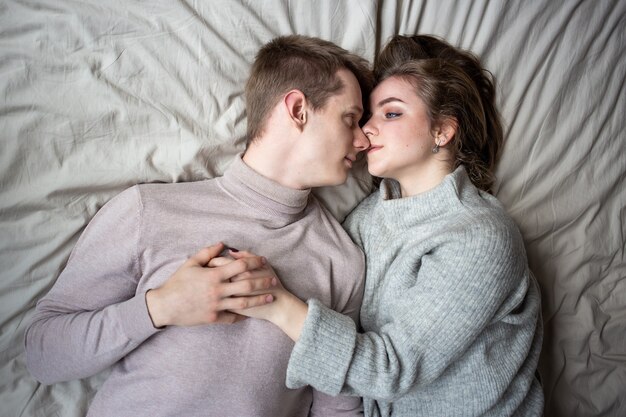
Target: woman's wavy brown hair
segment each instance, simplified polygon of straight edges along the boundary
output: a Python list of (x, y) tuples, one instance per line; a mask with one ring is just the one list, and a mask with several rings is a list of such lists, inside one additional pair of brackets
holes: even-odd
[(495, 103), (495, 83), (493, 75), (483, 68), (478, 58), (469, 52), (453, 46), (445, 41), (432, 36), (423, 35), (409, 36), (395, 35), (376, 58), (374, 68), (376, 84), (392, 76), (399, 76), (410, 82), (429, 110), (430, 124), (434, 126), (452, 118), (457, 124), (456, 134), (448, 148), (452, 151), (454, 160), (451, 167), (455, 169), (460, 165), (464, 166), (473, 184), (479, 189), (491, 192), (495, 179), (494, 172), (503, 142), (503, 129), (499, 113)]

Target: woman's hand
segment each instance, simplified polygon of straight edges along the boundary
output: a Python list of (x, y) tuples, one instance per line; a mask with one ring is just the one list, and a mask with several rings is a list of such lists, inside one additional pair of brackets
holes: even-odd
[[(261, 306), (250, 307), (244, 309), (230, 310), (235, 313), (253, 318), (263, 319), (271, 322), (281, 328), (292, 340), (297, 341), (300, 335), (308, 310), (307, 304), (285, 289), (269, 262), (254, 271), (247, 271), (235, 276), (230, 279), (231, 282), (238, 282), (246, 280), (254, 280), (262, 277), (273, 276), (271, 282), (271, 288), (267, 290), (254, 290), (247, 293), (234, 294), (235, 296), (272, 295), (273, 301)], [(228, 257), (215, 258), (211, 261), (210, 266), (220, 266), (236, 260), (247, 258), (254, 258), (258, 257), (250, 252), (240, 251), (236, 252), (231, 250)]]

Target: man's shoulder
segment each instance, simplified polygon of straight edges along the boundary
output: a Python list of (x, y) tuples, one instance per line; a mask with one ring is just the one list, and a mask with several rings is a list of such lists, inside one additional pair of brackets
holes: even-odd
[(130, 188), (136, 188), (145, 193), (172, 192), (187, 192), (195, 189), (209, 187), (213, 186), (220, 177), (212, 178), (193, 181), (175, 182), (154, 182), (140, 183)]
[(311, 192), (309, 198), (305, 212), (307, 216), (319, 218), (321, 222), (327, 223), (342, 230), (340, 220), (336, 216), (331, 209), (327, 207), (323, 201), (313, 194)]
[(317, 235), (316, 240), (318, 244), (312, 245), (306, 248), (310, 256), (314, 254), (310, 252), (316, 252), (329, 262), (330, 267), (328, 271), (331, 275), (330, 283), (332, 290), (332, 301), (327, 302), (329, 307), (348, 315), (358, 322), (358, 312), (362, 297), (365, 273), (365, 258), (361, 249), (352, 239), (340, 223), (323, 204), (315, 199), (311, 199), (309, 203), (309, 209), (307, 215), (317, 217), (311, 231)]
[(343, 246), (356, 247), (342, 226), (340, 222), (324, 204), (323, 202), (313, 195), (312, 194), (307, 205), (306, 215), (315, 218), (319, 219), (319, 228), (315, 228), (332, 240)]
[(142, 201), (150, 200), (179, 201), (184, 198), (205, 196), (218, 188), (217, 183), (218, 178), (213, 178), (197, 181), (168, 183), (164, 182), (142, 183), (129, 188), (124, 192), (130, 192), (130, 190), (135, 189)]

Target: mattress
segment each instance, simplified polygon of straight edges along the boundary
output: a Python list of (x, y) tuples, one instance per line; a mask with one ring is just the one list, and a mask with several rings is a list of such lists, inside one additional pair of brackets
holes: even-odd
[[(220, 175), (245, 144), (245, 109), (242, 90), (257, 48), (274, 37), (294, 33), (322, 37), (371, 60), (393, 34), (434, 34), (478, 54), (497, 79), (498, 102), (506, 128), (506, 143), (497, 171), (496, 194), (522, 230), (532, 270), (541, 286), (545, 332), (540, 369), (546, 400), (546, 416), (626, 416), (626, 186), (625, 122), (626, 106), (626, 2), (617, 0), (579, 1), (398, 1), (380, 0), (148, 1), (7, 0), (0, 3), (0, 224), (0, 416), (81, 416), (107, 373), (82, 380), (43, 386), (33, 379), (25, 368), (23, 337), (35, 304), (54, 283), (80, 233), (99, 208), (123, 189), (138, 183), (195, 181)], [(340, 221), (371, 190), (371, 181), (364, 166), (359, 166), (344, 186), (314, 190)]]

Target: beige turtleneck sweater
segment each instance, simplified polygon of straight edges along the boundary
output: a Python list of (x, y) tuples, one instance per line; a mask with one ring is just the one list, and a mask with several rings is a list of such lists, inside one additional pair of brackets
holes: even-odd
[(359, 415), (361, 404), (359, 397), (332, 397), (305, 387), (293, 390), (285, 387), (286, 367), (294, 343), (269, 322), (250, 319), (231, 325), (218, 324), (194, 327), (170, 327), (158, 331), (151, 323), (145, 302), (145, 291), (159, 286), (171, 276), (187, 258), (203, 247), (221, 241), (229, 246), (266, 256), (287, 288), (303, 299), (316, 298), (326, 305), (357, 319), (362, 298), (364, 269), (363, 256), (338, 223), (309, 191), (286, 188), (260, 175), (247, 166), (239, 155), (221, 178), (191, 183), (139, 185), (126, 190), (103, 207), (89, 224), (75, 247), (65, 268), (49, 293), (38, 302), (34, 318), (26, 334), (27, 361), (30, 372), (46, 384), (89, 376), (111, 367), (111, 373), (91, 404), (88, 416), (246, 416), (289, 417), (310, 415), (329, 416)]

